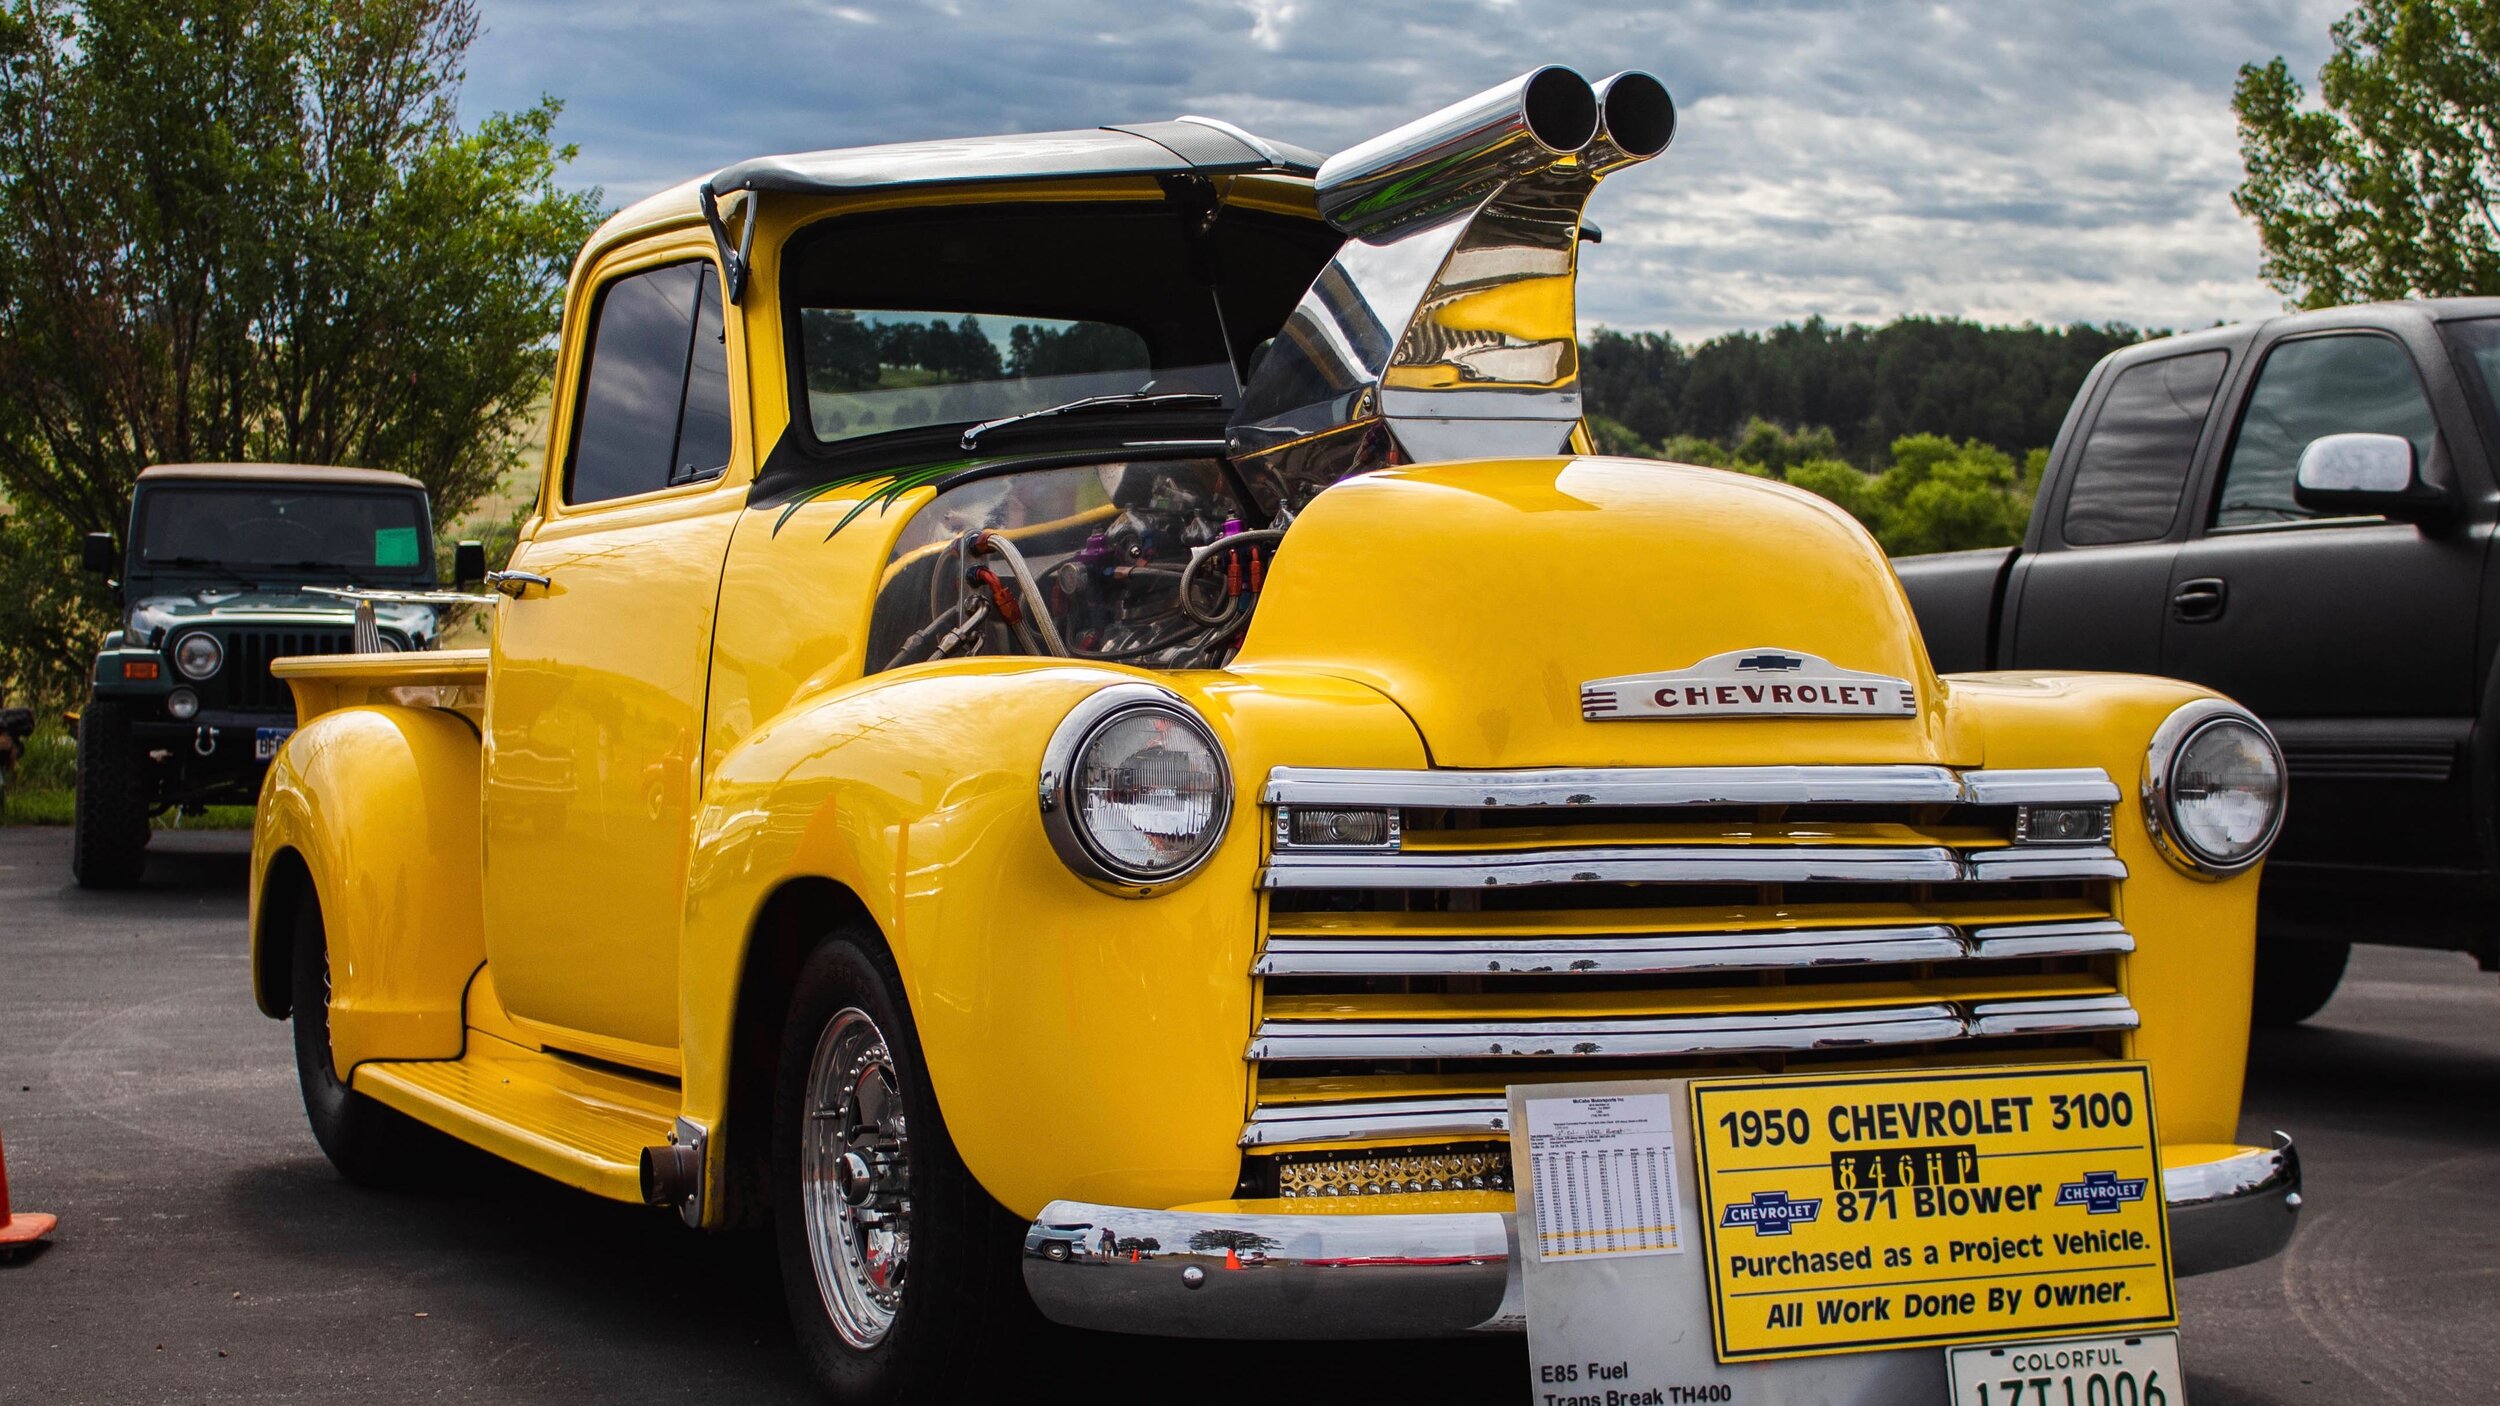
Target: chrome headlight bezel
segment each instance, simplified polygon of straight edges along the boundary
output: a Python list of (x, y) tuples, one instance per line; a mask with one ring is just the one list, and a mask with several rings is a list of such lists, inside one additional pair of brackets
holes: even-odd
[[(1045, 832), (1062, 861), (1080, 877), (1123, 896), (1142, 897), (1168, 890), (1195, 875), (1220, 848), (1232, 815), (1234, 791), (1230, 759), (1211, 726), (1175, 692), (1148, 683), (1123, 683), (1102, 688), (1078, 703), (1059, 723), (1045, 748), (1039, 781), (1039, 803)], [(1140, 872), (1107, 854), (1088, 832), (1075, 795), (1075, 778), (1087, 747), (1114, 723), (1141, 713), (1159, 714), (1189, 729), (1213, 754), (1219, 786), (1203, 845), (1184, 866), (1156, 873)]]
[[(2174, 710), (2155, 732), (2147, 751), (2142, 790), (2147, 825), (2156, 847), (2175, 867), (2198, 878), (2219, 880), (2243, 873), (2263, 860), (2281, 833), (2288, 806), (2288, 776), (2280, 743), (2257, 717), (2238, 705), (2219, 699), (2199, 699)], [(2174, 813), (2174, 771), (2194, 739), (2219, 726), (2239, 726), (2251, 731), (2263, 744), (2275, 770), (2279, 795), (2263, 836), (2239, 859), (2221, 859), (2207, 854), (2187, 838)]]
[[(212, 633), (195, 629), (175, 640), (167, 652), (177, 671), (192, 681), (204, 681), (215, 676), (224, 663), (222, 642)], [(186, 649), (195, 642), (205, 643), (208, 651), (203, 664), (196, 668), (186, 656)]]

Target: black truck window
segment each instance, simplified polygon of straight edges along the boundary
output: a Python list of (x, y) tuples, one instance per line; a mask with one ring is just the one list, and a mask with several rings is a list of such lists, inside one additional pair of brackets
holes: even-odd
[(2227, 354), (2218, 350), (2141, 362), (2118, 374), (2084, 444), (2065, 507), (2061, 530), (2067, 544), (2083, 546), (2158, 540), (2169, 533), (2192, 464), (2200, 433), (2227, 362)]
[(2413, 441), (2418, 463), (2427, 466), (2436, 444), (2436, 423), (2409, 353), (2396, 341), (2372, 333), (2307, 338), (2283, 343), (2268, 354), (2245, 409), (2225, 469), (2211, 524), (2221, 528), (2256, 526), (2319, 516), (2294, 501), (2295, 475), (2300, 454), (2312, 440), (2329, 434), (2366, 431), (2396, 434)]
[(566, 473), (565, 501), (582, 504), (652, 492), (720, 472), (729, 457), (728, 388), (717, 283), (709, 263), (698, 260), (647, 270), (612, 282), (602, 290), (594, 311), (588, 367)]

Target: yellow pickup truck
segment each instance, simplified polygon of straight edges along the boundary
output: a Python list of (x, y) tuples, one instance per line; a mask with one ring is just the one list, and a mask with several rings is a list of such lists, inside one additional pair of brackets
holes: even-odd
[[(674, 1207), (694, 1227), (772, 1224), (801, 1346), (840, 1400), (939, 1397), (999, 1365), (994, 1335), (1035, 1317), (1113, 1331), (1208, 1337), (1416, 1337), (1520, 1326), (1509, 1087), (1593, 1079), (2148, 1067), (2171, 1259), (2180, 1274), (2261, 1259), (2286, 1243), (2300, 1198), (2291, 1147), (2238, 1141), (2257, 867), (2285, 804), (2275, 744), (2244, 710), (2190, 685), (2119, 675), (1937, 675), (1883, 553), (1844, 513), (1775, 481), (1592, 455), (1579, 416), (1574, 286), (1591, 189), (1669, 145), (1674, 108), (1656, 79), (1543, 69), (1325, 160), (1211, 118), (759, 158), (634, 204), (595, 234), (572, 274), (544, 483), (495, 594), (487, 649), (280, 660), (300, 717), (262, 792), (253, 866), (253, 983), (265, 1013), (289, 1018), (313, 1132), (348, 1177), (388, 1176), (414, 1120), (598, 1196)], [(1794, 1203), (1727, 1222), (1781, 1234), (1804, 1215)]]

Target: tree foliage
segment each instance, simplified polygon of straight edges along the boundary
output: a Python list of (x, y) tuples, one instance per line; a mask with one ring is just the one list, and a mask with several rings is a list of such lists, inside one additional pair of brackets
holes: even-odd
[(598, 218), (598, 194), (560, 191), (555, 175), (573, 151), (553, 143), (554, 100), (461, 129), (455, 110), (464, 54), (478, 31), (474, 0), (0, 0), (0, 382), (0, 484), (14, 508), (0, 556), (0, 670), (58, 688), (78, 672), (109, 602), (68, 568), (77, 532), (123, 532), (133, 478), (150, 463), (235, 460), (357, 464), (410, 473), (431, 489), (438, 521), (450, 521), (499, 480), (549, 372), (568, 265)]
[(2235, 204), (2258, 227), (2267, 280), (2301, 307), (2407, 297), (2500, 293), (2500, 215), (2494, 211), (2494, 185), (2500, 182), (2500, 0), (2366, 0), (2332, 26), (2333, 52), (2319, 75), (2321, 109), (2304, 107), (2306, 94), (2283, 58), (2242, 66), (2234, 95), (2246, 180), (2234, 193)]
[(1590, 408), (1654, 445), (1689, 436), (1729, 444), (1755, 421), (1829, 427), (1836, 456), (1870, 467), (1880, 464), (1893, 441), (1907, 434), (1936, 433), (1958, 440), (1976, 439), (2015, 454), (2052, 442), (2075, 391), (2097, 360), (2147, 334), (2123, 326), (1993, 327), (1958, 320), (1908, 317), (1881, 326), (1835, 325), (1816, 319), (1763, 331), (1731, 333), (1688, 347), (1663, 333), (1624, 334), (1601, 328), (1590, 338), (1582, 360), (1583, 386)]
[(1658, 458), (1780, 479), (1829, 499), (1857, 518), (1890, 554), (1905, 555), (2014, 544), (2022, 538), (2047, 456), (2046, 448), (2031, 450), (2021, 462), (1991, 444), (1933, 434), (1907, 435), (1893, 441), (1884, 467), (1872, 473), (1834, 455), (1832, 432), (1821, 428), (1793, 429), (1756, 419), (1729, 444), (1686, 435), (1661, 446), (1648, 444), (1616, 421), (1592, 416), (1591, 425), (1601, 453)]

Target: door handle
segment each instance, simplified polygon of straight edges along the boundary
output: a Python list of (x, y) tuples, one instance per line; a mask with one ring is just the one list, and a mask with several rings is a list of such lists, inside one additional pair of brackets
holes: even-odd
[(2193, 623), (2208, 622), (2220, 618), (2224, 611), (2227, 599), (2227, 583), (2221, 578), (2196, 578), (2181, 583), (2173, 596), (2174, 617), (2181, 621)]
[(487, 572), (483, 579), (486, 586), (509, 597), (520, 598), (529, 587), (549, 588), (553, 584), (548, 576), (520, 570), (500, 570)]

